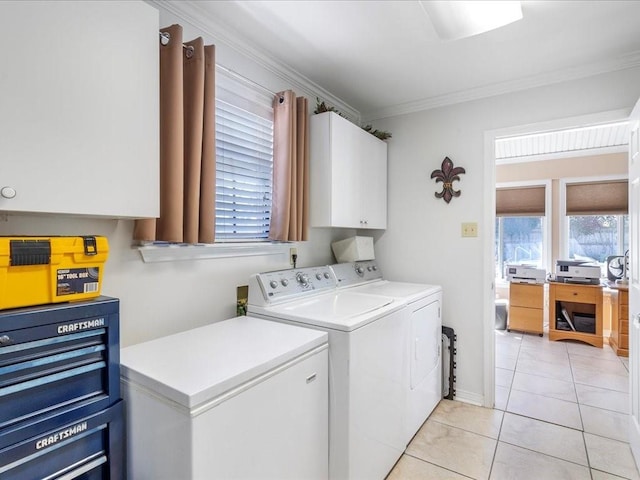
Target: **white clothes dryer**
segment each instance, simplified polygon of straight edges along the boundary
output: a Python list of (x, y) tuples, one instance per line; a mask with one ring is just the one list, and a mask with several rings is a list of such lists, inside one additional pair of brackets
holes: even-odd
[(403, 368), (407, 333), (402, 311), (403, 304), (390, 297), (338, 290), (336, 280), (329, 266), (261, 273), (250, 278), (248, 312), (255, 317), (318, 329), (329, 334), (329, 477), (333, 480), (383, 480), (406, 448), (404, 421), (406, 394), (403, 384)]
[(441, 319), (442, 287), (435, 285), (408, 283), (383, 280), (381, 270), (374, 260), (360, 262), (335, 264), (331, 266), (340, 290), (377, 295), (386, 298), (391, 297), (403, 304), (403, 320), (405, 324), (406, 344), (403, 371), (403, 380), (406, 396), (405, 426), (404, 439), (408, 444), (442, 398), (442, 323)]

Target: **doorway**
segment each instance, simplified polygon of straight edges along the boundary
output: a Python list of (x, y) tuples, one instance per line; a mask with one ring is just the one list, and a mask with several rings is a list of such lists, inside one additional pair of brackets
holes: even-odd
[[(485, 341), (484, 390), (484, 406), (493, 407), (495, 403), (495, 387), (496, 383), (495, 370), (496, 365), (495, 356), (496, 350), (495, 333), (495, 303), (496, 293), (495, 230), (489, 227), (495, 225), (496, 221), (495, 207), (496, 203), (496, 159), (501, 155), (496, 146), (496, 140), (511, 137), (541, 135), (533, 132), (548, 132), (570, 130), (577, 126), (602, 124), (623, 121), (627, 119), (630, 112), (626, 110), (618, 110), (554, 121), (508, 128), (485, 132), (485, 197), (488, 201), (485, 210), (484, 220), (487, 227), (484, 232), (485, 256), (484, 268), (488, 278), (484, 288), (485, 306), (484, 310), (485, 326)], [(552, 267), (550, 258), (560, 258), (561, 252), (554, 251), (553, 256), (547, 253), (548, 263), (545, 267), (550, 271)], [(559, 218), (555, 229), (561, 228)], [(566, 154), (555, 154), (561, 157)]]

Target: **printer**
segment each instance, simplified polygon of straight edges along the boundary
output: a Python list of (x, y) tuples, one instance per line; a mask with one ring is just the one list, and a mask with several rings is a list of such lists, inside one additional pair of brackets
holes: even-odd
[(524, 265), (506, 265), (505, 270), (506, 274), (506, 278), (509, 282), (518, 283), (540, 284), (545, 282), (546, 274), (546, 270)]
[(582, 261), (566, 260), (557, 260), (556, 265), (556, 270), (555, 281), (563, 283), (572, 283), (596, 285), (600, 284), (601, 270), (600, 266), (596, 264)]

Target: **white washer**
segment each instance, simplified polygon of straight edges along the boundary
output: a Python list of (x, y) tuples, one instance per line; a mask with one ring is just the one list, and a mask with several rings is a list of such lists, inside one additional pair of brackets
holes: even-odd
[(385, 298), (391, 297), (403, 303), (407, 337), (406, 356), (404, 370), (404, 381), (407, 402), (405, 440), (409, 442), (442, 398), (442, 362), (441, 358), (442, 332), (441, 312), (442, 288), (435, 285), (395, 282), (383, 280), (381, 271), (374, 260), (361, 262), (336, 264), (331, 266), (341, 290), (379, 295)]
[(121, 349), (121, 381), (126, 413), (128, 478), (139, 480), (280, 479), (309, 479), (326, 480), (328, 476), (328, 350), (326, 333), (249, 317), (238, 317)]
[(402, 303), (386, 297), (337, 290), (335, 278), (329, 266), (261, 273), (252, 277), (249, 288), (248, 310), (251, 315), (275, 321), (308, 326), (322, 330), (329, 334), (329, 477), (333, 480), (383, 480), (407, 447), (404, 438), (404, 415), (406, 399), (402, 376), (406, 338), (405, 324), (402, 320)]

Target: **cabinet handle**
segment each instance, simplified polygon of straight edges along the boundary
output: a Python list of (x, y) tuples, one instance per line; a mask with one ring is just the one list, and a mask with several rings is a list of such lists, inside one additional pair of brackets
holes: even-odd
[(316, 379), (317, 375), (318, 374), (314, 373), (313, 374), (309, 376), (306, 378), (306, 382), (307, 384), (310, 383)]
[(633, 322), (634, 326), (639, 327), (640, 327), (640, 312), (639, 314), (635, 314), (633, 317)]
[(12, 343), (12, 342), (11, 338), (7, 335), (4, 335), (0, 336), (0, 346), (8, 345)]

